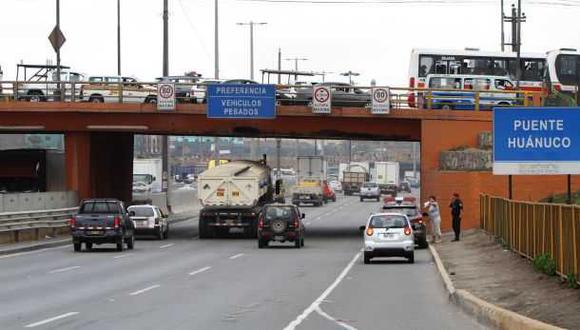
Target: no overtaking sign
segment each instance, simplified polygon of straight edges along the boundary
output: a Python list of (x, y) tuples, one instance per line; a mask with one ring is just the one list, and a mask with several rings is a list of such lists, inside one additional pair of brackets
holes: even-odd
[(315, 85), (313, 89), (312, 105), (312, 109), (313, 113), (330, 114), (331, 112), (331, 101), (332, 97), (331, 90), (329, 86), (319, 85)]

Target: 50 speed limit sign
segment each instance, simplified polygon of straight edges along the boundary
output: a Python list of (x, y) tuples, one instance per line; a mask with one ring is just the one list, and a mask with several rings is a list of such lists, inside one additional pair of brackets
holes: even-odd
[(371, 93), (372, 97), (371, 112), (373, 114), (389, 114), (390, 110), (390, 92), (388, 88), (379, 87), (373, 88)]

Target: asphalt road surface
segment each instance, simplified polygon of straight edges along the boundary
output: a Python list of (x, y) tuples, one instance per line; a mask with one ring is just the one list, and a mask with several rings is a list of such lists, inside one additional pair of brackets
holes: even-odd
[(340, 197), (338, 201), (318, 208), (304, 206), (306, 230), (305, 248), (299, 249), (283, 245), (258, 250), (256, 240), (230, 239), (198, 240), (196, 218), (172, 226), (169, 239), (162, 241), (151, 239), (138, 240), (134, 251), (116, 252), (113, 245), (101, 245), (91, 252), (73, 253), (72, 245), (0, 257), (0, 329), (269, 329), (483, 329), (475, 321), (450, 304), (428, 250), (416, 250), (415, 265), (394, 259), (363, 265), (361, 253), (362, 235), (358, 230), (370, 213), (378, 210), (381, 204), (374, 202), (359, 202), (358, 197)]

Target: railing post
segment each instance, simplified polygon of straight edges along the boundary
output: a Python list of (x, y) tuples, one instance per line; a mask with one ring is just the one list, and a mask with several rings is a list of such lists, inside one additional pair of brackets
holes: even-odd
[(576, 231), (576, 215), (575, 217), (576, 211), (576, 207), (572, 207), (572, 237), (573, 256), (574, 272), (576, 276), (580, 275), (580, 272), (578, 268), (578, 254), (577, 256), (578, 245)]
[(71, 81), (71, 103), (77, 102), (76, 101), (76, 85), (74, 81)]
[(427, 93), (427, 101), (428, 109), (431, 110), (433, 105), (432, 91), (430, 89)]
[(528, 107), (529, 106), (528, 93), (527, 91), (524, 91), (524, 107)]
[(18, 83), (16, 80), (13, 84), (13, 93), (14, 101), (18, 101), (19, 100), (18, 91)]
[(123, 81), (119, 82), (118, 87), (117, 85), (118, 89), (118, 97), (119, 103), (123, 103), (123, 82), (121, 82)]
[(563, 235), (563, 219), (562, 206), (560, 206), (559, 209), (559, 244), (559, 263), (560, 273), (564, 275), (564, 262), (563, 243), (564, 242)]

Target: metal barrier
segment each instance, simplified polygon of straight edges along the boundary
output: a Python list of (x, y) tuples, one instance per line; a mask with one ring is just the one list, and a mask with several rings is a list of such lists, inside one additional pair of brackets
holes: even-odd
[[(41, 102), (61, 101), (68, 102), (118, 103), (157, 103), (157, 82), (50, 82), (4, 81), (0, 93), (0, 100), (10, 101)], [(437, 89), (386, 87), (390, 92), (390, 101), (392, 109), (423, 109), (468, 110), (472, 111), (489, 110), (496, 106), (508, 107), (513, 106), (542, 106), (542, 92), (518, 90)], [(371, 106), (371, 86), (355, 86), (339, 84), (328, 84), (331, 90), (333, 106), (342, 107), (354, 107), (367, 108)], [(277, 85), (276, 90), (277, 105), (296, 105), (307, 106), (311, 105), (313, 85)], [(207, 83), (200, 83), (175, 83), (176, 102), (182, 104), (207, 104)]]
[(5, 213), (0, 213), (0, 234), (5, 233), (11, 233), (12, 237), (11, 241), (16, 242), (20, 241), (20, 233), (24, 231), (33, 231), (34, 239), (39, 239), (41, 229), (48, 229), (51, 236), (56, 236), (57, 232), (69, 226), (69, 221), (72, 216), (78, 212), (78, 207), (73, 208), (69, 208), (37, 211), (29, 211)]
[(480, 222), (481, 228), (498, 239), (517, 253), (531, 260), (540, 255), (549, 254), (556, 262), (558, 274), (563, 277), (573, 273), (579, 279), (580, 269), (580, 206), (572, 205), (540, 203), (517, 201), (480, 194)]

